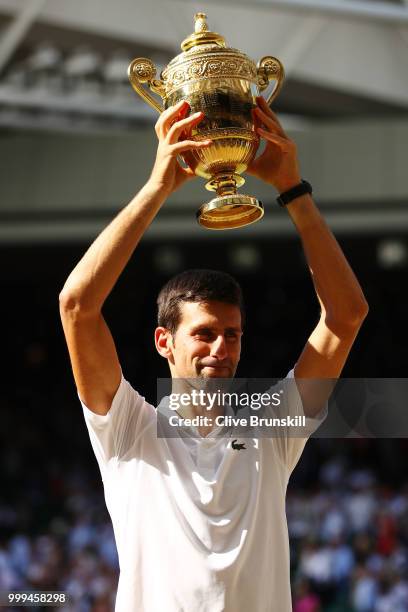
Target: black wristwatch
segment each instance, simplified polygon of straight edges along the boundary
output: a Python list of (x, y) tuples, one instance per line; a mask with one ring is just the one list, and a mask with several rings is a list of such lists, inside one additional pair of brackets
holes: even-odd
[(277, 202), (281, 207), (285, 206), (295, 199), (303, 195), (308, 194), (312, 194), (312, 187), (310, 183), (302, 179), (300, 183), (292, 188), (285, 192), (280, 194), (277, 198)]

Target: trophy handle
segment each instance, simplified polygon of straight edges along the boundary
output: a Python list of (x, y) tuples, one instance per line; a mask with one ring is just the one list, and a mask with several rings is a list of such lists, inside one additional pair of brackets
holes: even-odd
[(271, 80), (275, 80), (276, 82), (273, 90), (266, 100), (269, 105), (278, 94), (283, 84), (285, 74), (284, 73), (284, 69), (282, 63), (276, 58), (272, 56), (264, 56), (258, 63), (257, 68), (259, 92), (261, 92), (267, 88)]
[(142, 99), (160, 113), (163, 112), (164, 108), (162, 104), (158, 101), (143, 87), (142, 83), (147, 83), (151, 90), (162, 97), (165, 95), (165, 85), (163, 81), (155, 79), (157, 70), (155, 65), (150, 59), (144, 58), (135, 58), (128, 67), (128, 76), (133, 89), (139, 94)]

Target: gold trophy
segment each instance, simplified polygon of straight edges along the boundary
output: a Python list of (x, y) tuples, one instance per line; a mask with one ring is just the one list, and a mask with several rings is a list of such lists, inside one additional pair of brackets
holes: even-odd
[[(160, 112), (182, 100), (188, 101), (192, 113), (202, 111), (205, 117), (192, 131), (190, 138), (194, 140), (212, 140), (213, 144), (206, 148), (183, 153), (183, 159), (197, 175), (207, 179), (206, 188), (217, 193), (216, 197), (200, 207), (196, 214), (199, 224), (210, 229), (228, 229), (240, 227), (253, 223), (264, 215), (263, 204), (253, 196), (237, 193), (237, 187), (243, 186), (245, 179), (241, 176), (255, 155), (259, 145), (259, 137), (255, 129), (252, 110), (256, 105), (255, 97), (268, 87), (270, 81), (274, 81), (274, 87), (267, 99), (268, 105), (277, 95), (284, 80), (284, 70), (280, 61), (274, 57), (268, 56), (262, 58), (257, 65), (241, 51), (226, 46), (225, 39), (219, 34), (209, 31), (205, 13), (196, 13), (195, 18), (195, 32), (182, 42), (181, 47), (183, 52), (174, 58), (162, 72), (160, 79), (156, 79), (156, 67), (150, 59), (136, 58), (130, 64), (128, 74), (132, 87), (147, 103)], [(163, 99), (163, 104), (143, 87), (144, 83)]]

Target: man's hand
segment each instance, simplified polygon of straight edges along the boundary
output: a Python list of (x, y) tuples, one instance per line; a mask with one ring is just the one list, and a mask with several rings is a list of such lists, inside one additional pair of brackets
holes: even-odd
[(264, 98), (261, 96), (256, 98), (258, 106), (253, 111), (253, 115), (255, 123), (255, 129), (260, 136), (266, 140), (266, 147), (262, 154), (253, 160), (247, 168), (247, 172), (272, 185), (281, 193), (298, 184), (301, 180), (296, 147), (295, 143), (290, 139), (284, 131), (276, 116), (270, 108)]
[(180, 187), (187, 180), (195, 176), (191, 168), (182, 168), (176, 157), (184, 152), (209, 147), (212, 143), (211, 139), (199, 142), (190, 139), (192, 128), (198, 124), (204, 117), (204, 113), (199, 112), (187, 117), (186, 116), (190, 108), (188, 102), (182, 101), (176, 105), (168, 108), (161, 114), (156, 124), (155, 129), (159, 142), (156, 159), (149, 182), (155, 189), (167, 196)]

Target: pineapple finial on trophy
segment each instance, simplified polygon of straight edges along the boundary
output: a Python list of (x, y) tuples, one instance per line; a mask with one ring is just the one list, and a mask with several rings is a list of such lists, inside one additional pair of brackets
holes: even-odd
[(194, 15), (195, 25), (195, 33), (205, 32), (208, 31), (207, 16), (205, 13), (199, 12)]
[(224, 37), (217, 33), (210, 31), (207, 21), (207, 16), (204, 12), (199, 12), (194, 15), (194, 33), (192, 34), (181, 43), (181, 49), (185, 52), (197, 46), (209, 44), (215, 44), (219, 47), (224, 48), (226, 45)]

